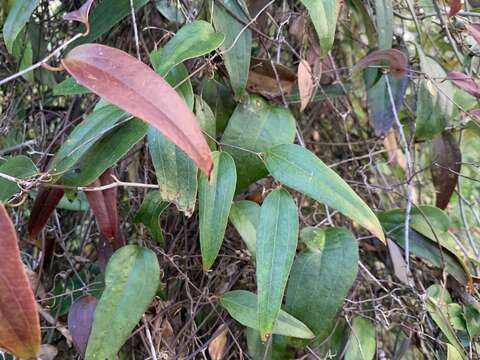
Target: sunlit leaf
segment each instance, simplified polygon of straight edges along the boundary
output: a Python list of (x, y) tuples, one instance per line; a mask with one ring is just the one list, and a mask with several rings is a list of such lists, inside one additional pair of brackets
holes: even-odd
[(115, 252), (107, 266), (105, 278), (106, 287), (95, 309), (94, 318), (85, 356), (85, 360), (113, 360), (152, 301), (158, 289), (160, 277), (160, 270), (158, 261), (155, 255), (151, 250), (134, 245), (127, 245)]
[(263, 340), (267, 339), (271, 334), (280, 309), (289, 274), (293, 263), (297, 244), (299, 224), (296, 204), (290, 194), (282, 189), (277, 189), (269, 194), (261, 207), (259, 221), (257, 226), (256, 249), (256, 270), (258, 301), (258, 317), (260, 334)]
[(149, 67), (126, 53), (120, 50), (97, 44), (86, 44), (73, 49), (61, 63), (77, 81), (113, 104), (151, 124), (187, 153), (201, 170), (206, 174), (210, 174), (212, 163), (210, 151), (195, 117), (172, 87)]
[(213, 157), (214, 167), (210, 182), (205, 175), (200, 174), (199, 187), (199, 199), (200, 239), (203, 267), (205, 271), (209, 270), (213, 264), (218, 254), (223, 241), (229, 214), (235, 190), (237, 176), (234, 162), (231, 156), (225, 152), (214, 152)]
[(377, 218), (370, 208), (363, 201), (348, 185), (342, 178), (327, 166), (317, 157), (312, 153), (306, 149), (294, 144), (287, 144), (274, 147), (267, 151), (265, 159), (266, 166), (274, 178), (278, 181), (306, 195), (339, 211), (367, 229), (376, 236), (383, 242), (385, 242), (385, 238), (380, 224)]
[[(255, 329), (259, 329), (257, 313), (257, 295), (248, 291), (240, 290), (235, 290), (226, 293), (221, 297), (220, 301), (222, 305), (229, 313), (233, 318), (243, 325)], [(310, 339), (314, 337), (314, 334), (309, 330), (307, 326), (284, 311), (280, 310), (276, 321), (272, 331), (273, 334), (277, 334), (300, 338)]]
[(39, 354), (41, 340), (39, 318), (37, 312), (35, 299), (27, 276), (20, 255), (17, 236), (13, 225), (4, 206), (0, 204), (0, 253), (2, 257), (0, 264), (0, 347), (6, 350), (21, 359), (36, 359)]

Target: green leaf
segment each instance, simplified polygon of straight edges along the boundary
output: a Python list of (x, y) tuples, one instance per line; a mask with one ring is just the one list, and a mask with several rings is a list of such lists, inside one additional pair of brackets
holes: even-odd
[(107, 266), (105, 278), (105, 289), (95, 309), (94, 318), (85, 356), (85, 360), (113, 360), (148, 307), (156, 294), (160, 281), (160, 270), (158, 261), (155, 254), (151, 250), (134, 245), (128, 245), (119, 249), (111, 258)]
[(326, 56), (332, 47), (334, 41), (335, 35), (337, 16), (337, 6), (340, 6), (336, 0), (301, 0), (301, 1), (307, 9), (316, 30), (319, 40), (322, 57)]
[(359, 317), (353, 318), (351, 333), (345, 351), (345, 360), (369, 360), (373, 359), (376, 351), (376, 341), (374, 324), (369, 320)]
[(277, 146), (268, 150), (265, 159), (267, 168), (276, 180), (308, 196), (337, 210), (366, 228), (383, 242), (385, 242), (385, 238), (380, 224), (377, 218), (373, 212), (355, 192), (346, 184), (344, 180), (327, 166), (317, 157), (310, 151), (297, 145), (291, 144)]
[(376, 20), (377, 29), (378, 35), (378, 45), (380, 49), (388, 49), (392, 47), (393, 31), (393, 25), (394, 21), (393, 12), (392, 0), (375, 0)]
[(229, 218), (232, 223), (235, 227), (246, 244), (248, 249), (253, 256), (255, 256), (256, 250), (256, 230), (260, 214), (260, 206), (254, 202), (246, 200), (242, 200), (233, 204), (230, 211)]
[[(222, 0), (221, 3), (214, 1), (213, 14), (213, 23), (216, 30), (225, 34), (225, 40), (220, 47), (223, 55), (225, 66), (229, 75), (231, 86), (237, 99), (241, 98), (245, 90), (247, 83), (251, 58), (252, 38), (252, 34), (250, 29), (244, 27), (249, 22), (247, 14), (245, 12), (245, 7), (240, 6), (236, 0)], [(240, 22), (241, 19), (244, 23)]]
[(12, 53), (15, 40), (29, 20), (33, 12), (39, 4), (39, 0), (16, 0), (8, 15), (3, 27), (3, 38), (6, 46), (9, 52)]
[[(35, 165), (30, 158), (22, 155), (11, 157), (0, 164), (0, 173), (3, 174), (20, 179), (25, 179), (36, 174), (38, 171)], [(4, 178), (0, 177), (0, 203), (8, 201), (15, 194), (21, 190), (16, 183), (17, 182), (10, 181)]]
[(470, 304), (466, 304), (464, 308), (464, 318), (466, 322), (467, 329), (471, 339), (473, 339), (480, 335), (480, 313), (478, 309), (474, 306)]
[(259, 96), (250, 96), (237, 106), (230, 120), (221, 140), (224, 150), (230, 154), (234, 158), (238, 173), (237, 192), (243, 190), (252, 183), (264, 177), (268, 174), (264, 164), (257, 153), (265, 152), (273, 146), (288, 143), (292, 143), (295, 137), (295, 120), (290, 111), (282, 107), (271, 105)]
[[(450, 250), (445, 237), (448, 236), (448, 220), (446, 224), (444, 214), (438, 209), (431, 207), (420, 207), (420, 209), (412, 209), (409, 236), (409, 244), (410, 252), (415, 255), (428, 261), (435, 266), (441, 268), (445, 265), (445, 270), (461, 283), (467, 285), (471, 280), (471, 275), (467, 267), (464, 263), (454, 252)], [(405, 247), (404, 230), (405, 212), (402, 208), (384, 212), (378, 216), (386, 232), (388, 237), (395, 241), (401, 247)], [(428, 223), (431, 224), (436, 233), (433, 233)], [(428, 221), (425, 219), (423, 215), (427, 217)], [(442, 245), (440, 249), (438, 242)]]
[(209, 146), (213, 152), (216, 148), (216, 141), (215, 143), (216, 135), (216, 121), (215, 116), (212, 111), (210, 107), (201, 97), (196, 95), (195, 98), (195, 112), (196, 116), (200, 123), (202, 129), (206, 135), (206, 139)]
[(448, 123), (454, 111), (454, 106), (451, 100), (455, 92), (453, 86), (450, 81), (439, 82), (438, 79), (443, 79), (447, 75), (443, 68), (433, 59), (425, 55), (420, 47), (421, 46), (417, 46), (417, 50), (420, 58), (420, 63), (421, 71), (427, 75), (427, 80), (420, 80), (417, 98), (416, 136), (423, 139), (431, 139), (444, 130)]
[(462, 359), (467, 359), (463, 353), (463, 348), (458, 339), (455, 332), (450, 323), (448, 312), (448, 305), (452, 303), (451, 297), (447, 290), (438, 285), (434, 284), (427, 289), (427, 295), (426, 304), (427, 310), (434, 321), (451, 344), (461, 353)]
[[(257, 313), (257, 295), (248, 291), (240, 290), (235, 290), (226, 293), (221, 297), (220, 302), (223, 307), (227, 310), (232, 317), (244, 326), (258, 330), (259, 329)], [(309, 330), (307, 326), (284, 311), (280, 310), (276, 321), (272, 331), (273, 334), (277, 334), (299, 338), (310, 339), (314, 337), (314, 334)]]
[[(28, 31), (24, 28), (18, 36), (14, 42), (12, 52), (16, 60), (19, 64), (18, 70), (21, 71), (31, 66), (33, 62), (33, 55), (32, 44), (29, 35)], [(33, 82), (34, 80), (34, 72), (30, 71), (23, 75), (23, 78), (28, 81)]]
[(210, 23), (202, 20), (196, 20), (181, 27), (175, 35), (165, 46), (161, 51), (155, 51), (150, 54), (151, 62), (157, 64), (157, 66), (154, 65), (156, 72), (163, 77), (173, 68), (186, 60), (198, 57), (205, 55), (218, 48), (225, 41), (225, 35), (221, 33), (216, 32)]
[(88, 186), (109, 168), (119, 161), (127, 152), (145, 136), (148, 126), (145, 122), (139, 119), (132, 119), (112, 130), (87, 151), (73, 169), (69, 171), (64, 175), (63, 180), (64, 184), (70, 186)]
[(229, 154), (224, 152), (216, 152), (212, 153), (214, 165), (210, 182), (203, 173), (200, 174), (199, 185), (199, 199), (200, 241), (203, 265), (205, 271), (209, 270), (213, 264), (218, 254), (222, 244), (234, 195), (236, 182), (236, 174), (235, 163)]
[(101, 138), (117, 127), (120, 121), (124, 121), (131, 116), (122, 110), (112, 105), (107, 105), (96, 109), (79, 124), (75, 128), (57, 152), (50, 166), (50, 173), (60, 175), (71, 169)]
[(152, 235), (153, 239), (157, 242), (161, 244), (163, 243), (163, 235), (162, 231), (160, 227), (160, 215), (168, 208), (169, 204), (163, 201), (162, 200), (160, 192), (156, 191), (147, 193), (145, 197), (140, 208), (135, 216), (134, 221), (136, 223), (142, 223), (148, 228)]
[(53, 95), (56, 96), (81, 95), (90, 93), (90, 90), (77, 83), (77, 82), (73, 77), (69, 77), (60, 83), (56, 85), (53, 89)]
[(342, 228), (335, 228), (324, 230), (316, 228), (304, 228), (301, 233), (301, 238), (307, 245), (307, 249), (298, 255), (293, 265), (287, 290), (285, 308), (288, 312), (305, 323), (315, 333), (317, 342), (322, 342), (330, 335), (334, 328), (336, 315), (356, 278), (359, 258), (357, 242), (350, 231)]
[(452, 345), (451, 344), (447, 344), (447, 360), (460, 360), (464, 359), (464, 356)]
[[(91, 11), (89, 16), (90, 30), (88, 35), (80, 38), (70, 45), (69, 50), (81, 44), (91, 43), (110, 30), (125, 17), (131, 15), (131, 11), (130, 0), (104, 0), (97, 3), (95, 7)], [(133, 8), (137, 11), (149, 2), (149, 0), (133, 0)], [(80, 31), (84, 32), (84, 26), (82, 24)]]
[(271, 334), (281, 306), (283, 296), (294, 258), (297, 244), (299, 223), (296, 204), (290, 194), (282, 189), (276, 189), (269, 194), (261, 207), (259, 221), (257, 227), (256, 250), (256, 266), (258, 301), (258, 311), (259, 329), (263, 341)]
[(217, 76), (211, 79), (203, 79), (201, 85), (201, 90), (202, 97), (209, 105), (212, 110), (216, 120), (216, 131), (219, 133), (223, 133), (232, 114), (235, 109), (236, 105), (232, 91), (223, 81)]

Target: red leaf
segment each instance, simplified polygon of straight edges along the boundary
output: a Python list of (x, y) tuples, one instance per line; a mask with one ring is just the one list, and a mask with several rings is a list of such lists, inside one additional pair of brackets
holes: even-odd
[(121, 50), (97, 44), (85, 44), (74, 48), (62, 62), (66, 70), (81, 84), (110, 102), (135, 116), (140, 118), (156, 128), (186, 153), (208, 177), (212, 169), (212, 159), (209, 147), (203, 135), (198, 122), (183, 100), (169, 84), (149, 67)]
[(458, 178), (458, 174), (461, 169), (461, 152), (455, 139), (450, 132), (444, 132), (434, 140), (432, 144), (432, 152), (433, 166), (431, 169), (432, 179), (436, 192), (436, 207), (442, 209), (446, 208), (457, 184)]
[(396, 49), (382, 49), (374, 51), (361, 60), (353, 67), (353, 71), (361, 70), (371, 65), (380, 62), (378, 61), (386, 60), (390, 62), (390, 72), (394, 77), (398, 79), (402, 79), (406, 74), (408, 66), (408, 59), (406, 55), (402, 52)]
[(479, 45), (480, 45), (480, 24), (466, 24), (465, 27), (466, 29)]
[(21, 359), (36, 359), (40, 351), (40, 326), (34, 296), (20, 256), (17, 237), (14, 227), (3, 205), (0, 204), (0, 252), (2, 259), (0, 262), (0, 347), (6, 350)]
[(94, 0), (87, 0), (78, 10), (67, 13), (63, 16), (63, 19), (69, 21), (76, 21), (85, 24), (86, 28), (86, 34), (88, 34), (90, 29), (89, 20), (89, 13)]
[(91, 331), (94, 313), (98, 300), (92, 296), (83, 296), (73, 303), (69, 309), (68, 320), (68, 327), (73, 340), (74, 345), (79, 353), (84, 356)]
[(468, 93), (476, 98), (480, 98), (480, 88), (475, 82), (472, 78), (460, 72), (456, 71), (452, 71), (447, 74), (446, 80), (451, 80), (455, 85)]
[(64, 190), (59, 188), (45, 187), (40, 187), (36, 198), (31, 211), (28, 224), (28, 231), (30, 238), (35, 238), (42, 230), (45, 226), (54, 210), (64, 194)]
[[(117, 186), (103, 190), (97, 191), (87, 191), (85, 192), (101, 232), (114, 246), (115, 250), (123, 245), (123, 238), (120, 229), (118, 214), (117, 197)], [(99, 187), (108, 185), (113, 183), (114, 181), (112, 177), (113, 173), (112, 169), (110, 168), (102, 174), (99, 179), (89, 186), (92, 187)]]
[(462, 6), (461, 0), (452, 0), (451, 5), (450, 3), (450, 8), (448, 16), (451, 17), (452, 17), (458, 14), (459, 11), (461, 10)]

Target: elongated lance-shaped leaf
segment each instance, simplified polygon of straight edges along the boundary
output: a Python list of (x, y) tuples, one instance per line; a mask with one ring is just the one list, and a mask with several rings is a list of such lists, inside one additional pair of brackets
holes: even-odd
[(36, 359), (39, 354), (41, 341), (39, 320), (36, 308), (35, 299), (21, 259), (18, 244), (17, 236), (13, 225), (4, 206), (0, 204), (0, 253), (2, 257), (0, 265), (0, 347), (6, 350), (21, 359)]
[(133, 329), (149, 306), (155, 295), (159, 285), (160, 275), (159, 264), (155, 254), (151, 250), (134, 245), (128, 245), (121, 248), (111, 257), (106, 269), (105, 282), (105, 289), (95, 309), (93, 324), (85, 356), (85, 360), (113, 360)]
[(163, 243), (163, 234), (162, 230), (160, 226), (160, 217), (163, 212), (167, 209), (170, 204), (163, 201), (161, 195), (159, 191), (152, 191), (147, 194), (144, 199), (134, 219), (134, 223), (143, 223), (149, 230), (152, 236), (155, 241), (161, 244)]
[(223, 241), (228, 218), (234, 195), (237, 177), (236, 174), (235, 164), (231, 156), (225, 152), (213, 152), (214, 169), (209, 183), (208, 178), (200, 173), (199, 188), (199, 206), (200, 228), (200, 241), (203, 265), (205, 271), (209, 270), (213, 264), (218, 254)]
[(290, 194), (282, 189), (277, 189), (268, 195), (261, 208), (259, 222), (257, 226), (256, 253), (257, 286), (258, 298), (258, 314), (259, 328), (262, 340), (265, 341), (272, 333), (281, 305), (284, 292), (293, 262), (297, 244), (299, 223), (296, 204)]
[(31, 210), (27, 229), (29, 234), (30, 238), (34, 238), (40, 233), (47, 223), (51, 215), (60, 201), (64, 194), (64, 190), (60, 188), (55, 188), (42, 186), (39, 189), (38, 193)]
[[(256, 294), (243, 290), (236, 290), (225, 293), (220, 300), (221, 304), (229, 313), (232, 317), (243, 325), (257, 330), (259, 329), (259, 325), (257, 313), (258, 303), (258, 298)], [(280, 310), (272, 331), (273, 334), (276, 334), (305, 339), (311, 339), (315, 336), (310, 329), (303, 323), (286, 312), (287, 311)]]
[(337, 16), (337, 8), (341, 4), (335, 0), (301, 0), (301, 1), (307, 9), (316, 31), (319, 39), (321, 54), (323, 57), (327, 55), (333, 44), (335, 35)]
[(29, 20), (33, 12), (39, 4), (39, 0), (16, 0), (6, 19), (3, 28), (3, 36), (7, 49), (11, 54), (13, 50), (13, 45), (17, 37), (20, 33)]
[(255, 256), (256, 248), (256, 231), (258, 223), (260, 211), (260, 206), (255, 202), (246, 200), (242, 200), (233, 204), (233, 205), (230, 211), (229, 218), (243, 239), (252, 255)]
[(385, 243), (385, 239), (381, 225), (374, 213), (365, 203), (345, 182), (342, 178), (327, 166), (317, 157), (310, 151), (297, 145), (291, 144), (287, 144), (274, 147), (267, 151), (265, 161), (268, 169), (275, 179), (292, 188), (306, 195), (339, 211), (346, 216), (360, 224)]
[(80, 83), (113, 104), (154, 126), (189, 155), (199, 168), (209, 177), (211, 171), (212, 163), (210, 150), (204, 138), (199, 125), (193, 114), (187, 107), (185, 103), (170, 85), (145, 64), (124, 52), (107, 46), (95, 44), (86, 44), (73, 49), (62, 62), (66, 70)]
[(74, 344), (78, 352), (84, 357), (92, 326), (94, 313), (98, 300), (94, 297), (89, 295), (87, 296), (83, 296), (74, 302), (69, 309), (68, 318), (68, 327)]

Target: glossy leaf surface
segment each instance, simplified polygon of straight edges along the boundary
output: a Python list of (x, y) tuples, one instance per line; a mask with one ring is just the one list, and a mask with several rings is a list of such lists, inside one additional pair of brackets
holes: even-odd
[(120, 50), (97, 44), (86, 44), (73, 49), (62, 62), (67, 71), (80, 83), (115, 105), (147, 122), (159, 130), (173, 142), (185, 151), (205, 174), (210, 175), (212, 163), (210, 151), (195, 117), (170, 85), (146, 65), (124, 52)]
[(270, 149), (266, 154), (265, 161), (268, 169), (274, 178), (278, 181), (308, 196), (337, 210), (366, 228), (383, 242), (385, 242), (385, 238), (380, 224), (377, 218), (370, 208), (363, 201), (345, 182), (340, 176), (333, 171), (311, 152), (306, 149), (294, 144), (278, 145)]
[(213, 152), (214, 169), (209, 183), (208, 178), (200, 173), (199, 186), (199, 197), (200, 239), (203, 267), (205, 271), (209, 270), (213, 264), (218, 254), (223, 241), (226, 228), (235, 190), (237, 176), (234, 162), (231, 156), (225, 152)]
[(74, 302), (69, 309), (68, 318), (68, 327), (73, 340), (73, 342), (78, 352), (84, 356), (91, 331), (94, 313), (98, 300), (92, 296), (83, 296)]
[(246, 244), (248, 249), (253, 256), (255, 256), (256, 250), (256, 232), (260, 214), (260, 206), (255, 202), (246, 200), (242, 200), (233, 204), (230, 211), (229, 218), (239, 233)]
[[(0, 166), (0, 173), (19, 179), (25, 179), (31, 176), (36, 174), (38, 171), (35, 165), (31, 160), (31, 159), (22, 155), (7, 158)], [(17, 182), (10, 181), (4, 178), (0, 177), (0, 203), (8, 201), (15, 194), (21, 190), (16, 183)]]
[(7, 212), (4, 207), (0, 203), (0, 251), (2, 258), (0, 265), (0, 347), (6, 350), (19, 358), (26, 359), (36, 359), (39, 354), (41, 340), (39, 319), (37, 312), (35, 299), (21, 259), (16, 232)]
[(335, 228), (324, 230), (313, 228), (305, 228), (301, 233), (302, 240), (308, 247), (297, 256), (292, 268), (286, 295), (285, 310), (306, 324), (315, 333), (317, 342), (323, 342), (330, 334), (334, 328), (336, 315), (356, 278), (359, 258), (357, 241), (348, 230), (341, 228)]
[(33, 12), (39, 4), (39, 0), (16, 0), (7, 17), (3, 26), (3, 38), (6, 46), (9, 52), (12, 53), (15, 40), (29, 20)]
[(228, 125), (222, 137), (221, 142), (224, 146), (224, 150), (234, 157), (238, 175), (237, 191), (241, 191), (254, 182), (266, 176), (268, 173), (262, 161), (257, 153), (264, 152), (276, 145), (288, 143), (292, 143), (295, 136), (295, 119), (289, 110), (279, 106), (271, 105), (261, 97), (257, 96), (249, 96), (245, 101), (238, 105), (229, 121)]
[(337, 16), (337, 0), (302, 0), (303, 5), (307, 8), (309, 15), (317, 33), (319, 40), (321, 52), (321, 56), (326, 56), (333, 45), (335, 35)]
[(262, 339), (266, 340), (271, 334), (280, 309), (289, 274), (294, 260), (298, 237), (299, 223), (296, 204), (290, 194), (282, 189), (277, 189), (269, 194), (261, 207), (259, 221), (257, 226), (256, 249), (256, 270), (258, 301), (258, 312), (259, 328)]
[[(220, 301), (222, 305), (229, 313), (233, 318), (243, 325), (258, 330), (257, 303), (257, 295), (248, 291), (240, 290), (235, 290), (224, 294), (221, 298)], [(280, 310), (277, 319), (273, 328), (273, 334), (277, 334), (282, 335), (300, 338), (309, 339), (313, 338), (314, 334), (309, 330), (307, 326), (284, 311)]]
[(151, 250), (134, 245), (128, 245), (121, 248), (111, 257), (106, 269), (105, 282), (106, 287), (95, 309), (93, 324), (85, 356), (85, 360), (113, 360), (135, 326), (141, 318), (153, 299), (159, 286), (160, 272), (158, 261), (155, 254)]

